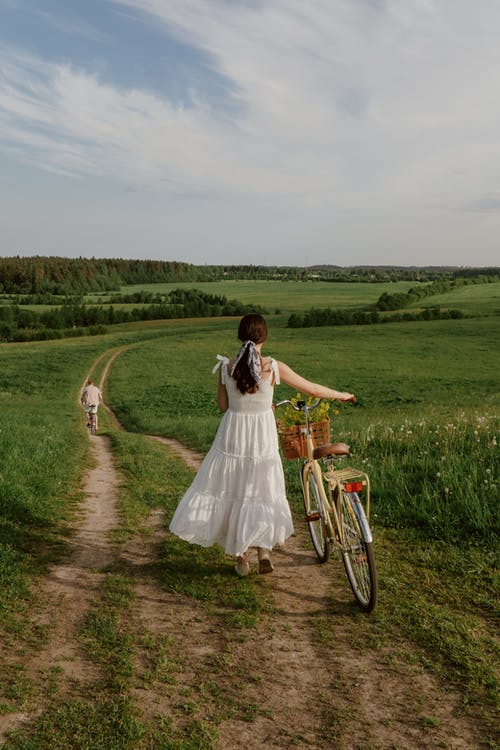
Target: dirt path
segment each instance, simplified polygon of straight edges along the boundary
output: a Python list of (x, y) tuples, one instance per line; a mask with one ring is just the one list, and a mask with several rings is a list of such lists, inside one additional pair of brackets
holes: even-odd
[[(53, 566), (47, 576), (39, 583), (37, 592), (40, 614), (33, 615), (37, 625), (46, 629), (49, 634), (47, 646), (37, 656), (28, 655), (29, 662), (24, 665), (26, 676), (33, 684), (38, 694), (38, 705), (32, 713), (9, 714), (0, 716), (0, 742), (4, 739), (6, 732), (42, 713), (45, 704), (44, 693), (50, 678), (51, 670), (58, 669), (63, 673), (61, 694), (94, 681), (99, 677), (96, 667), (87, 657), (78, 639), (78, 633), (91, 602), (96, 596), (106, 568), (116, 557), (116, 551), (109, 540), (109, 533), (118, 523), (117, 505), (118, 493), (118, 478), (113, 466), (112, 457), (107, 438), (103, 436), (92, 436), (90, 445), (94, 466), (85, 475), (83, 489), (85, 498), (73, 528), (74, 533), (67, 543), (68, 554), (65, 562)], [(17, 654), (12, 654), (12, 662), (24, 660)]]
[[(404, 660), (395, 649), (373, 651), (356, 648), (356, 624), (350, 605), (351, 598), (341, 566), (335, 561), (319, 567), (300, 526), (284, 549), (274, 553), (275, 571), (261, 582), (271, 590), (275, 611), (264, 618), (259, 627), (242, 638), (214, 627), (201, 604), (161, 588), (152, 570), (161, 558), (161, 547), (167, 535), (162, 511), (153, 512), (145, 529), (121, 553), (109, 542), (109, 532), (118, 525), (117, 509), (119, 481), (107, 438), (99, 435), (89, 437), (94, 466), (87, 472), (84, 485), (85, 498), (69, 544), (67, 560), (53, 567), (39, 589), (42, 611), (40, 623), (48, 626), (50, 635), (46, 649), (29, 664), (29, 674), (42, 687), (50, 667), (59, 666), (69, 689), (98, 679), (97, 669), (87, 658), (76, 636), (109, 564), (120, 560), (134, 581), (135, 598), (130, 617), (137, 629), (156, 639), (169, 639), (178, 655), (175, 680), (159, 685), (139, 678), (133, 692), (143, 716), (155, 721), (181, 700), (180, 693), (195, 687), (210, 668), (211, 659), (226, 659), (231, 684), (239, 674), (241, 694), (235, 698), (255, 708), (246, 721), (229, 716), (219, 724), (217, 750), (293, 748), (351, 750), (419, 750), (423, 747), (471, 750), (483, 747), (475, 727), (459, 713), (459, 696), (444, 690), (441, 684), (414, 661)], [(43, 711), (43, 688), (37, 706), (31, 712), (0, 717), (0, 742), (7, 731)], [(195, 470), (202, 458), (171, 439), (157, 438)], [(148, 673), (147, 652), (139, 648), (136, 659), (137, 675)], [(109, 358), (101, 379), (102, 386), (120, 349)], [(324, 622), (335, 624), (325, 634)], [(335, 604), (335, 617), (331, 616), (332, 600)]]

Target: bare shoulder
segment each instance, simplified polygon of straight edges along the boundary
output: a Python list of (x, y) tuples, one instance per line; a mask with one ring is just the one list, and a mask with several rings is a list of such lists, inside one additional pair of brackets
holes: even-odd
[(271, 364), (273, 360), (273, 358), (269, 356), (264, 356), (266, 357), (262, 357), (262, 369), (265, 374), (271, 370)]

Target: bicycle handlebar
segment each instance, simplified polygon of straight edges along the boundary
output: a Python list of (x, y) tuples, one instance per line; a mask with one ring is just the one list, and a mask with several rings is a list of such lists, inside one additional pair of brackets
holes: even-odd
[(298, 411), (302, 411), (306, 412), (311, 411), (317, 407), (321, 401), (321, 398), (317, 398), (316, 401), (309, 405), (307, 405), (305, 401), (298, 401), (294, 403), (290, 400), (284, 400), (276, 403), (273, 407), (277, 408), (285, 404), (291, 405), (294, 409)]

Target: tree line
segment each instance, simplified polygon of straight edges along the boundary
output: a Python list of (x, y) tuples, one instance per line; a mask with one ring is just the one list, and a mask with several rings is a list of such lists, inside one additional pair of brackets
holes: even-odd
[(176, 261), (82, 258), (69, 258), (53, 256), (39, 256), (27, 257), (18, 255), (0, 259), (0, 295), (39, 295), (40, 304), (50, 304), (47, 300), (52, 295), (68, 296), (96, 292), (119, 291), (122, 286), (139, 284), (219, 281), (224, 279), (259, 280), (277, 279), (284, 281), (289, 280), (347, 282), (375, 282), (408, 280), (422, 282), (428, 282), (440, 279), (454, 279), (459, 276), (472, 278), (499, 274), (500, 268), (466, 269), (455, 267), (341, 266), (329, 265), (317, 265), (308, 267), (247, 265), (197, 265)]
[(166, 294), (164, 301), (130, 309), (118, 308), (112, 305), (103, 306), (87, 305), (68, 300), (59, 307), (41, 312), (26, 309), (16, 305), (0, 305), (0, 341), (25, 341), (58, 338), (67, 336), (92, 335), (105, 333), (108, 325), (140, 321), (197, 317), (241, 316), (249, 312), (265, 313), (265, 309), (254, 305), (246, 305), (236, 300), (228, 300), (225, 296), (208, 294), (196, 289), (188, 290), (178, 289)]
[(302, 314), (290, 314), (287, 324), (289, 328), (300, 328), (330, 326), (357, 325), (367, 325), (379, 323), (398, 322), (407, 322), (425, 320), (454, 319), (460, 319), (464, 317), (463, 311), (456, 309), (442, 309), (438, 306), (414, 312), (400, 312), (381, 316), (377, 310), (367, 311), (352, 311), (326, 308), (322, 309), (312, 309)]

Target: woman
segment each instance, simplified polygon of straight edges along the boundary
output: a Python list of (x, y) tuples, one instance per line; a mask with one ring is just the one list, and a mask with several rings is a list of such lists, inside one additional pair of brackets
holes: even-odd
[(267, 337), (267, 324), (260, 314), (248, 314), (239, 322), (238, 335), (242, 345), (235, 359), (231, 361), (218, 355), (220, 371), (218, 390), (218, 406), (224, 414), (213, 443), (191, 485), (182, 498), (171, 521), (170, 530), (184, 540), (203, 546), (218, 544), (229, 554), (236, 557), (235, 571), (240, 576), (246, 576), (250, 570), (248, 554), (249, 547), (257, 547), (260, 574), (273, 571), (271, 548), (282, 544), (293, 532), (292, 517), (286, 496), (283, 469), (279, 452), (277, 430), (272, 406), (274, 385), (284, 382), (295, 389), (316, 397), (346, 401), (356, 400), (353, 394), (339, 391), (311, 382), (297, 374), (287, 365), (261, 353)]

